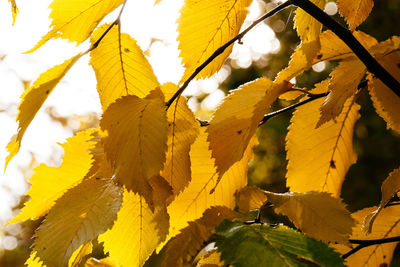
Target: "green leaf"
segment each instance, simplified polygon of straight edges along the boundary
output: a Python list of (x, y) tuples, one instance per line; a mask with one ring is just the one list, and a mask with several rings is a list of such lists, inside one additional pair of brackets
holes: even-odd
[(223, 221), (216, 229), (216, 244), (221, 254), (221, 258), (225, 263), (234, 265), (235, 267), (248, 266), (309, 266), (311, 262), (323, 266), (344, 266), (343, 261), (340, 257), (340, 255), (323, 243), (306, 236), (292, 229), (283, 226), (273, 227), (266, 225), (245, 225), (239, 222)]

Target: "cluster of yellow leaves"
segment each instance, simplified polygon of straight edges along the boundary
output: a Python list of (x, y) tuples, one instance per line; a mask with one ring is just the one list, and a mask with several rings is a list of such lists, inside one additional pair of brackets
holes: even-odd
[[(105, 16), (125, 1), (119, 0), (93, 0), (75, 1), (55, 0), (51, 4), (51, 29), (29, 52), (34, 51), (53, 38), (63, 38), (80, 44), (90, 37), (91, 48), (44, 72), (21, 97), (17, 119), (19, 125), (18, 134), (9, 142), (6, 166), (19, 149), (24, 133), (47, 97), (78, 59), (90, 52), (90, 63), (96, 74), (98, 92), (103, 111), (100, 128), (80, 132), (63, 144), (65, 154), (60, 167), (39, 166), (29, 181), (32, 185), (27, 194), (31, 198), (11, 223), (47, 216), (36, 233), (32, 254), (26, 263), (30, 266), (78, 266), (92, 251), (92, 241), (96, 239), (103, 244), (108, 257), (100, 260), (92, 258), (85, 262), (85, 266), (142, 266), (155, 251), (165, 250), (164, 266), (183, 266), (196, 263), (200, 266), (224, 266), (216, 249), (201, 251), (221, 220), (239, 217), (233, 210), (236, 206), (236, 195), (240, 191), (239, 210), (242, 214), (272, 202), (275, 211), (288, 217), (300, 231), (321, 241), (342, 243), (336, 248), (344, 254), (350, 238), (365, 238), (361, 225), (371, 238), (398, 236), (399, 208), (385, 206), (400, 189), (399, 169), (392, 172), (382, 186), (382, 200), (379, 207), (359, 211), (351, 216), (340, 199), (341, 187), (348, 169), (356, 160), (352, 139), (354, 126), (359, 116), (355, 97), (360, 82), (367, 73), (369, 90), (376, 110), (391, 129), (400, 132), (400, 99), (378, 79), (367, 72), (366, 68), (345, 44), (330, 31), (321, 32), (322, 24), (302, 10), (296, 10), (295, 27), (301, 40), (288, 65), (274, 80), (260, 78), (243, 85), (229, 94), (215, 112), (207, 127), (201, 127), (181, 95), (167, 108), (166, 103), (178, 89), (178, 85), (170, 83), (160, 85), (146, 57), (134, 39), (120, 30), (119, 17), (114, 22), (97, 26)], [(297, 108), (292, 118), (286, 144), (288, 164), (287, 183), (291, 193), (278, 194), (247, 186), (247, 168), (257, 142), (255, 133), (265, 115), (277, 97), (292, 99), (290, 80), (317, 63), (326, 60), (341, 60), (328, 78), (315, 86), (311, 94), (329, 93), (325, 99), (314, 99), (309, 103)], [(219, 0), (211, 1), (185, 0), (178, 23), (180, 56), (186, 69), (180, 83), (187, 81), (194, 71), (221, 46), (238, 34), (252, 0)], [(372, 0), (338, 0), (338, 7), (354, 35), (395, 78), (400, 79), (400, 37), (395, 37), (380, 43), (367, 34), (355, 30), (367, 17), (373, 6)], [(369, 247), (348, 262), (364, 261), (366, 266), (390, 261), (395, 243)], [(200, 72), (195, 78), (209, 77), (219, 70), (232, 50), (232, 45)], [(11, 1), (14, 20), (17, 13), (15, 1)], [(325, 0), (311, 0), (322, 9)]]

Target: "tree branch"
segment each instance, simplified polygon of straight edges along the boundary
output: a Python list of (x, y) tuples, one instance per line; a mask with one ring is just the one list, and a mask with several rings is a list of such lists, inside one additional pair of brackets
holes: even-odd
[(172, 97), (167, 101), (166, 105), (168, 110), (169, 107), (174, 101), (187, 87), (192, 80), (210, 63), (218, 56), (224, 52), (228, 47), (238, 40), (240, 41), (244, 36), (248, 32), (258, 24), (268, 18), (272, 16), (283, 9), (293, 4), (289, 1), (288, 1), (281, 4), (265, 14), (256, 20), (248, 27), (246, 29), (219, 48), (204, 62), (198, 67), (196, 69), (192, 74), (182, 85)]
[(343, 27), (309, 0), (290, 0), (288, 1), (302, 9), (324, 25), (338, 36), (354, 53), (365, 65), (369, 71), (378, 78), (398, 96), (400, 97), (400, 83), (376, 61), (376, 60), (361, 44), (352, 34), (349, 30)]
[(308, 103), (314, 100), (327, 96), (330, 93), (328, 92), (324, 92), (326, 93), (316, 94), (309, 94), (309, 98), (305, 100), (286, 107), (276, 111), (266, 114), (260, 122), (259, 125), (260, 126), (264, 124), (266, 122), (271, 118), (285, 112)]
[(369, 246), (382, 244), (394, 242), (400, 242), (400, 236), (395, 236), (397, 237), (386, 238), (378, 239), (366, 240), (362, 240), (350, 239), (349, 242), (353, 244), (358, 244), (358, 246), (352, 249), (348, 252), (347, 253), (342, 255), (342, 258), (345, 259), (351, 255), (364, 248)]
[(91, 47), (85, 52), (85, 54), (91, 51), (96, 48), (111, 29), (112, 27), (116, 25), (120, 25), (120, 19), (124, 9), (126, 5), (127, 0), (125, 0), (123, 3), (118, 16), (114, 21), (106, 30), (95, 43), (93, 43)]

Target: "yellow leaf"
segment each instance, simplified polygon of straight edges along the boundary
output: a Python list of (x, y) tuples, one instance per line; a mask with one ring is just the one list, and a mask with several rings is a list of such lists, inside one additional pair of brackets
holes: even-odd
[[(353, 56), (340, 62), (338, 67), (330, 74), (331, 78), (329, 86), (330, 94), (324, 103), (321, 108), (321, 117), (318, 126), (329, 120), (335, 119), (341, 112), (345, 100), (353, 94), (357, 89), (359, 83), (365, 73), (366, 69), (364, 65), (357, 57)], [(381, 87), (384, 89), (373, 90), (370, 89), (373, 101), (379, 114), (388, 122), (390, 128), (393, 122), (394, 127), (400, 129), (397, 125), (400, 125), (400, 118), (395, 122), (399, 109), (400, 99), (379, 80), (371, 77), (369, 84), (372, 89), (378, 83), (377, 87)], [(375, 45), (372, 40), (368, 41), (369, 49), (374, 56), (380, 61), (387, 70), (390, 70), (395, 77), (400, 78), (400, 72), (397, 63), (400, 63), (400, 53), (395, 52), (400, 46), (400, 37), (393, 37), (393, 38)], [(376, 91), (379, 97), (373, 96)], [(352, 79), (346, 79), (351, 75)], [(387, 111), (386, 105), (391, 111)], [(384, 101), (385, 104), (379, 103)], [(377, 99), (380, 98), (385, 100)]]
[(30, 50), (27, 53), (35, 51), (48, 41), (48, 40), (58, 38), (68, 39), (69, 41), (76, 42), (78, 45), (87, 39), (98, 24), (106, 15), (123, 3), (123, 0), (83, 0), (75, 1), (53, 0), (49, 7), (51, 10), (50, 17), (52, 20), (50, 31)]
[(212, 250), (207, 254), (200, 259), (196, 266), (199, 267), (221, 267), (228, 266), (220, 259), (221, 253), (216, 250), (218, 249), (213, 249), (215, 250)]
[[(196, 120), (193, 113), (187, 105), (186, 98), (181, 96), (171, 105), (167, 112), (168, 128), (168, 150), (166, 156), (166, 161), (161, 175), (167, 180), (174, 190), (174, 195), (179, 194), (189, 183), (191, 176), (189, 150), (190, 152), (190, 147), (194, 142), (199, 133), (199, 124)], [(170, 83), (162, 85), (161, 89), (168, 100), (177, 90), (178, 86)]]
[(216, 111), (207, 129), (209, 136), (210, 148), (220, 176), (228, 170), (233, 164), (241, 159), (251, 138), (254, 134), (259, 125), (259, 123), (272, 104), (276, 99), (286, 88), (285, 86), (279, 86), (275, 84), (270, 80), (266, 78), (262, 78), (248, 83), (235, 90), (229, 95), (225, 99)]
[(70, 257), (75, 250), (81, 245), (95, 238), (112, 226), (121, 204), (122, 189), (114, 184), (111, 179), (95, 177), (85, 180), (75, 187), (66, 192), (56, 203), (47, 215), (45, 220), (35, 234), (34, 248), (39, 258), (48, 266), (63, 266), (67, 265)]
[(108, 258), (104, 258), (100, 260), (93, 258), (88, 259), (85, 263), (85, 267), (116, 267), (118, 266), (109, 256)]
[(71, 256), (69, 260), (68, 266), (71, 267), (79, 266), (80, 263), (83, 258), (92, 252), (93, 247), (92, 242), (87, 242), (89, 243), (83, 244), (77, 249), (74, 252)]
[(260, 209), (267, 200), (267, 198), (264, 191), (258, 188), (258, 187), (249, 186), (244, 188), (240, 191), (238, 204), (239, 212), (243, 213), (247, 213), (248, 211), (256, 209)]
[[(289, 132), (286, 139), (286, 146), (288, 163), (287, 180), (287, 185), (291, 191), (303, 192), (316, 191), (330, 192), (336, 197), (340, 196), (341, 188), (346, 173), (348, 169), (356, 160), (356, 155), (353, 149), (352, 142), (354, 125), (359, 116), (358, 112), (359, 106), (351, 99), (347, 100), (342, 112), (335, 121), (330, 121), (316, 129), (315, 127), (319, 119), (318, 109), (322, 103), (323, 99), (317, 99), (297, 109), (294, 114), (291, 120), (292, 124), (289, 127)], [(327, 90), (328, 79), (317, 85), (315, 93), (320, 93)]]
[(93, 130), (89, 130), (79, 133), (75, 136), (67, 139), (67, 142), (61, 145), (64, 149), (63, 161), (59, 167), (50, 167), (42, 164), (35, 168), (35, 172), (29, 181), (32, 185), (26, 195), (31, 196), (30, 200), (26, 202), (20, 213), (7, 224), (11, 224), (30, 219), (34, 220), (42, 216), (53, 206), (55, 201), (64, 194), (64, 192), (76, 185), (81, 181), (89, 170), (93, 161), (91, 156), (89, 150), (95, 146), (94, 142), (90, 141)]
[[(377, 78), (371, 75), (368, 75), (368, 87), (371, 97), (374, 106), (377, 112), (387, 123), (387, 127), (392, 129), (398, 133), (400, 133), (400, 98)], [(378, 60), (383, 66), (387, 70), (398, 80), (400, 80), (400, 51), (390, 52)]]
[[(83, 244), (77, 249), (74, 252), (71, 256), (69, 260), (68, 265), (70, 267), (74, 267), (78, 266), (83, 257), (84, 257), (92, 252), (93, 247), (91, 242), (87, 242), (89, 243)], [(24, 263), (29, 267), (46, 267), (42, 262), (39, 257), (36, 256), (36, 251), (32, 251), (30, 258)]]
[(337, 6), (341, 14), (346, 20), (348, 24), (351, 31), (352, 31), (364, 21), (368, 16), (372, 9), (374, 4), (373, 0), (338, 0), (337, 2)]
[(41, 74), (37, 80), (21, 95), (21, 101), (18, 107), (19, 112), (17, 116), (17, 120), (19, 123), (18, 133), (12, 139), (7, 146), (9, 154), (6, 159), (5, 170), (10, 160), (19, 152), (22, 138), (27, 128), (44, 102), (55, 87), (73, 65), (81, 56), (83, 54), (79, 54), (73, 57)]
[[(321, 47), (319, 39), (319, 36), (322, 28), (322, 24), (315, 19), (310, 15), (303, 10), (299, 8), (296, 10), (296, 14), (294, 18), (295, 22), (294, 25), (301, 40), (301, 50), (304, 54), (306, 59), (307, 64), (311, 64), (313, 59), (320, 49)], [(311, 0), (315, 5), (322, 9), (324, 8), (325, 4), (325, 0)]]
[(167, 267), (170, 266), (174, 266), (178, 267), (190, 265), (193, 259), (215, 231), (215, 227), (225, 219), (231, 220), (237, 217), (237, 214), (230, 209), (222, 206), (217, 206), (206, 210), (201, 218), (194, 221), (189, 222), (187, 227), (181, 230), (180, 232), (168, 245), (163, 262), (163, 266)]
[[(374, 229), (371, 234), (367, 235), (362, 231), (361, 227), (365, 216), (369, 214), (378, 207), (373, 207), (364, 209), (352, 214), (353, 218), (358, 222), (354, 228), (353, 226), (353, 232), (350, 239), (365, 240), (387, 238), (398, 236), (400, 235), (400, 210), (399, 206), (390, 206), (383, 209), (380, 216), (377, 217), (374, 224)], [(350, 256), (346, 260), (348, 266), (374, 267), (379, 266), (389, 266), (391, 262), (394, 250), (398, 244), (395, 242), (390, 243), (375, 245), (363, 248), (356, 253)], [(349, 252), (351, 248), (341, 245), (334, 245), (335, 249), (342, 254)], [(358, 245), (352, 245), (353, 248)]]
[(46, 266), (42, 264), (41, 260), (35, 255), (38, 254), (34, 251), (32, 251), (29, 258), (28, 259), (25, 263), (26, 266), (27, 264), (27, 267), (46, 267)]
[[(327, 30), (320, 34), (320, 38), (321, 48), (313, 60), (312, 65), (323, 61), (330, 60), (346, 59), (350, 57), (354, 57), (354, 55), (350, 48), (338, 37), (331, 31)], [(287, 67), (279, 73), (275, 80), (276, 83), (280, 83), (284, 81), (289, 81), (311, 67), (311, 65), (307, 63), (307, 59), (302, 51), (302, 47), (298, 46), (292, 55), (288, 67)], [(363, 46), (369, 48), (377, 44), (376, 39), (360, 31), (356, 31), (352, 33)], [(291, 100), (296, 98), (301, 94), (298, 92), (289, 92), (282, 95), (280, 98)]]
[(17, 5), (15, 0), (8, 0), (11, 6), (12, 17), (13, 19), (12, 25), (14, 25), (15, 24), (16, 18), (19, 12)]
[(382, 184), (381, 189), (382, 196), (380, 204), (378, 208), (366, 216), (362, 226), (363, 230), (367, 233), (371, 233), (373, 223), (376, 218), (376, 217), (391, 199), (399, 190), (400, 192), (400, 168), (398, 168), (390, 173), (389, 175)]
[[(343, 107), (347, 99), (354, 95), (362, 78), (364, 77), (366, 69), (365, 65), (357, 58), (351, 57), (340, 62), (338, 66), (330, 75), (329, 85), (328, 87), (330, 92), (329, 94), (320, 108), (321, 117), (317, 123), (317, 127), (319, 127), (323, 124), (331, 120), (335, 119), (342, 113)], [(351, 73), (351, 79), (348, 78)]]
[[(242, 159), (236, 163), (225, 173), (217, 186), (217, 172), (214, 161), (211, 157), (211, 152), (208, 148), (207, 135), (203, 126), (200, 130), (200, 135), (192, 146), (190, 151), (192, 179), (187, 188), (179, 195), (175, 199), (168, 207), (168, 212), (170, 215), (170, 232), (167, 240), (179, 233), (179, 230), (187, 226), (189, 221), (195, 220), (201, 217), (204, 211), (213, 206), (225, 206), (232, 209), (235, 207), (235, 196), (237, 192), (247, 184), (247, 176), (248, 162), (253, 156), (253, 146), (257, 144), (256, 137), (252, 139)], [(210, 191), (215, 188), (211, 194)]]
[(157, 247), (165, 238), (168, 233), (169, 223), (169, 217), (165, 205), (156, 204), (153, 212), (143, 197), (132, 192), (125, 190), (124, 193), (122, 206), (117, 216), (117, 219), (112, 228), (98, 238), (99, 242), (104, 242), (104, 249), (118, 265), (127, 266), (142, 266), (147, 259)]
[(144, 197), (150, 206), (152, 205), (152, 189), (149, 183), (149, 179), (160, 172), (166, 159), (167, 141), (167, 126), (166, 109), (163, 96), (161, 91), (158, 89), (149, 94), (146, 98), (142, 99), (133, 95), (124, 96), (111, 105), (104, 113), (100, 125), (102, 129), (108, 132), (108, 136), (103, 138), (104, 146), (104, 150), (115, 171), (115, 177), (118, 182), (126, 187), (129, 191), (133, 191)]
[[(134, 39), (125, 33), (120, 33), (120, 25), (114, 25), (108, 32), (97, 47), (90, 54), (91, 58), (90, 62), (95, 72), (98, 83), (97, 88), (102, 106), (103, 111), (112, 103), (117, 99), (126, 95), (135, 95), (141, 98), (145, 97), (149, 92), (159, 85), (158, 81), (154, 74), (151, 66), (145, 57), (142, 51)], [(109, 23), (98, 28), (93, 34), (91, 38), (92, 45), (98, 40), (108, 28)]]
[[(328, 30), (323, 32), (320, 36), (321, 49), (314, 60), (313, 64), (317, 63), (317, 60), (330, 60), (345, 59), (351, 56), (354, 56), (354, 54), (350, 48), (335, 34), (332, 31)], [(378, 43), (375, 38), (361, 31), (355, 31), (352, 33), (356, 39), (365, 47), (369, 49)]]
[[(178, 21), (178, 29), (179, 35), (178, 37), (180, 53), (184, 65), (186, 69), (181, 81), (185, 81), (195, 70), (201, 64), (217, 49), (237, 35), (246, 17), (251, 0), (217, 0), (209, 1), (187, 0), (181, 10), (181, 15)], [(208, 77), (218, 71), (232, 50), (232, 46), (230, 46), (210, 64), (195, 77), (200, 78)]]
[(348, 243), (348, 239), (354, 225), (354, 221), (349, 213), (340, 199), (332, 197), (330, 194), (324, 192), (320, 193), (316, 192), (298, 193), (289, 193), (279, 194), (266, 191), (265, 193), (269, 202), (274, 203), (274, 210), (278, 213), (286, 215), (294, 224), (298, 228), (304, 233), (312, 237), (325, 242), (329, 242)]

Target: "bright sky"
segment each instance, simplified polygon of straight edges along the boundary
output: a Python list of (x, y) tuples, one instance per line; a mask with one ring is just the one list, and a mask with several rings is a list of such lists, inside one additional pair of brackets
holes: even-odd
[[(5, 148), (12, 135), (17, 132), (17, 124), (15, 120), (19, 98), (24, 89), (23, 81), (34, 81), (42, 72), (74, 55), (79, 51), (84, 51), (88, 46), (87, 42), (78, 47), (61, 40), (51, 41), (37, 51), (31, 54), (21, 54), (34, 46), (48, 30), (50, 23), (48, 17), (50, 0), (16, 1), (20, 10), (15, 27), (11, 26), (11, 12), (7, 1), (0, 2), (0, 60), (0, 170), (4, 165), (4, 160), (7, 154)], [(6, 173), (0, 175), (0, 225), (13, 218), (12, 207), (18, 204), (20, 198), (28, 188), (26, 181), (32, 175), (32, 171), (25, 171), (30, 164), (33, 157), (38, 161), (51, 165), (58, 165), (63, 151), (54, 144), (64, 142), (66, 138), (72, 135), (72, 131), (51, 120), (46, 110), (50, 107), (54, 107), (57, 113), (63, 116), (93, 112), (100, 113), (101, 109), (96, 89), (95, 72), (88, 66), (89, 56), (80, 59), (68, 73), (50, 96), (29, 127), (23, 139), (20, 152), (10, 163)], [(177, 40), (176, 22), (183, 0), (164, 0), (154, 7), (154, 0), (129, 0), (122, 17), (122, 30), (132, 36), (149, 56), (149, 60), (160, 82), (178, 82), (183, 72), (179, 55)], [(255, 61), (262, 61), (266, 54), (279, 51), (280, 44), (271, 28), (264, 24), (260, 24), (243, 39), (244, 45), (235, 45), (231, 57), (234, 67), (247, 68)], [(210, 94), (202, 103), (203, 108), (214, 109), (225, 95), (218, 87), (230, 73), (230, 67), (224, 66), (221, 71), (209, 79), (194, 81), (185, 92), (186, 95), (198, 95), (204, 93)], [(244, 27), (260, 16), (265, 8), (264, 1), (254, 1), (250, 9), (250, 13)], [(0, 226), (0, 249), (13, 249), (18, 243), (14, 236), (4, 236), (4, 228)], [(200, 107), (194, 96), (189, 103), (194, 110)], [(20, 225), (8, 227), (7, 232), (18, 232)], [(112, 21), (118, 16), (115, 12), (106, 17), (105, 21)]]

